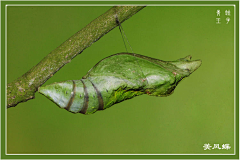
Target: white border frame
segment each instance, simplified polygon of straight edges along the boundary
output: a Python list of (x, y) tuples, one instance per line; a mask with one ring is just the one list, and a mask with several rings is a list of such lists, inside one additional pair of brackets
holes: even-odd
[[(7, 7), (14, 6), (117, 6), (115, 5), (124, 6), (233, 6), (234, 8), (234, 153), (232, 154), (220, 154), (222, 153), (216, 154), (7, 154), (7, 110), (5, 106), (5, 154), (8, 155), (235, 155), (236, 153), (236, 141), (235, 143), (236, 137), (236, 88), (236, 74), (235, 76), (236, 70), (236, 66), (235, 68), (236, 62), (236, 13), (236, 6), (233, 4), (195, 4), (197, 5), (191, 4), (151, 4), (147, 5), (141, 4), (35, 4), (7, 4), (9, 5), (5, 5), (5, 90), (6, 92), (7, 80)], [(5, 91), (5, 104), (7, 104), (7, 96)]]

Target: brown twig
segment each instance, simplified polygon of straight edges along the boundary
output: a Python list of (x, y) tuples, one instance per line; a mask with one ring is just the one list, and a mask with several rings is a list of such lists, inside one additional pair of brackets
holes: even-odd
[(30, 99), (33, 99), (38, 88), (42, 85), (60, 69), (66, 64), (70, 62), (75, 57), (88, 47), (98, 40), (107, 33), (117, 26), (116, 19), (116, 15), (120, 23), (124, 22), (126, 20), (146, 6), (115, 6), (94, 20), (81, 30), (76, 33), (58, 47), (51, 52), (35, 66), (26, 73), (17, 79), (7, 85), (7, 108), (14, 107), (19, 103), (24, 102)]

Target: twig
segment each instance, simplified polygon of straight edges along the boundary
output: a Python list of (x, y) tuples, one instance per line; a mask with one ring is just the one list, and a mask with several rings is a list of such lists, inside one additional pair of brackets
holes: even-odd
[(36, 90), (42, 85), (59, 70), (66, 64), (70, 62), (75, 57), (88, 47), (98, 40), (107, 33), (117, 26), (116, 19), (116, 15), (121, 23), (126, 20), (145, 7), (146, 6), (115, 6), (94, 20), (81, 30), (76, 33), (58, 47), (51, 52), (35, 66), (26, 73), (17, 79), (7, 85), (7, 108), (14, 107), (19, 103), (27, 101), (34, 98)]

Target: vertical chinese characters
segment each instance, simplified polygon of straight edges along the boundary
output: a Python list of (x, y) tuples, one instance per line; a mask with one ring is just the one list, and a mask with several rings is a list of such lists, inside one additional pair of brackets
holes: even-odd
[(216, 13), (217, 13), (216, 24), (221, 24), (221, 23), (220, 20), (221, 22), (220, 13), (221, 13), (220, 10), (217, 10)]
[[(230, 10), (225, 10), (225, 14), (226, 16), (230, 16), (231, 14), (230, 15)], [(230, 17), (226, 17), (226, 23), (227, 25), (230, 21)]]

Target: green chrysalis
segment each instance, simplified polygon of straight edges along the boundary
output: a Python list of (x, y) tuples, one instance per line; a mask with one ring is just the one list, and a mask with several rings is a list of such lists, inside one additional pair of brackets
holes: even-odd
[[(103, 59), (99, 62), (80, 80), (74, 80), (50, 84), (44, 87), (40, 87), (38, 91), (54, 102), (61, 108), (63, 108), (73, 113), (91, 114), (99, 110), (103, 110), (110, 107), (115, 104), (142, 94), (147, 94), (153, 96), (167, 96), (172, 94), (177, 85), (183, 78), (187, 77), (197, 69), (201, 64), (201, 60), (191, 61), (191, 55), (174, 61), (164, 61), (137, 54), (127, 53), (119, 53)], [(141, 73), (139, 70), (139, 64), (141, 67)]]

